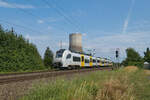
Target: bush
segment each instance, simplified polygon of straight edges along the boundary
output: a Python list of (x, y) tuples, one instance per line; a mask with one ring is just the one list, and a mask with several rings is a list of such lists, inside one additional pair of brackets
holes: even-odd
[(137, 66), (141, 68), (143, 67), (143, 64), (144, 62), (142, 58), (138, 52), (136, 52), (133, 48), (130, 48), (126, 49), (127, 58), (123, 61), (122, 62), (123, 65), (126, 66)]

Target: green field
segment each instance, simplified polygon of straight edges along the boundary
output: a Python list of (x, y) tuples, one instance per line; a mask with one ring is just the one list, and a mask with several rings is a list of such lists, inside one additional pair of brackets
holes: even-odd
[(149, 76), (145, 74), (145, 71), (140, 69), (141, 70), (132, 71), (130, 72), (123, 69), (119, 69), (121, 70), (109, 71), (102, 71), (94, 72), (87, 74), (80, 76), (82, 75), (76, 75), (73, 79), (59, 78), (46, 84), (41, 84), (43, 83), (34, 86), (33, 90), (30, 91), (29, 94), (21, 98), (20, 100), (150, 100), (150, 78)]

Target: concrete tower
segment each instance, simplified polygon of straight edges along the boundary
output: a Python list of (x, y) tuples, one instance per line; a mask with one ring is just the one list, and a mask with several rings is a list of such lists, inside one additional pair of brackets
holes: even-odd
[(69, 35), (69, 50), (76, 52), (82, 52), (82, 34), (78, 33), (73, 33)]

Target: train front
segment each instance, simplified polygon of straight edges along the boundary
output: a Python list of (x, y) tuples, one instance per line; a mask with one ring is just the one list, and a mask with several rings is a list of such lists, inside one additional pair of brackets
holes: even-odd
[(54, 61), (53, 64), (54, 62), (54, 67), (57, 68), (61, 68), (63, 65), (63, 54), (65, 50), (66, 49), (61, 49), (57, 51), (54, 57)]

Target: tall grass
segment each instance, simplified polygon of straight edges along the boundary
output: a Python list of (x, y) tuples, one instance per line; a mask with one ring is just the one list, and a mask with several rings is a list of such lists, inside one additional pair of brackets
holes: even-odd
[(101, 71), (90, 73), (85, 76), (82, 76), (78, 75), (74, 78), (70, 80), (65, 79), (57, 79), (56, 81), (50, 82), (47, 84), (41, 84), (35, 85), (34, 89), (27, 95), (20, 99), (23, 100), (150, 100), (150, 81), (143, 71), (142, 70), (138, 70), (134, 72), (128, 72), (124, 70), (120, 69), (122, 70), (112, 71)]

